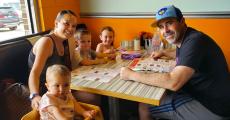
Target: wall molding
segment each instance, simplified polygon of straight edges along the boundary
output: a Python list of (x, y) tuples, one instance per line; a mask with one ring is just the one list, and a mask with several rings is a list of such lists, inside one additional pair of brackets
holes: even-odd
[[(106, 13), (80, 13), (80, 17), (83, 18), (154, 18), (155, 16), (155, 12), (154, 14), (149, 12), (143, 13), (136, 13), (138, 12), (134, 13), (133, 12), (127, 13), (129, 12), (123, 13), (114, 13), (116, 12), (112, 13), (113, 12), (109, 13), (108, 12)], [(183, 12), (184, 17), (189, 18), (224, 18), (222, 19), (226, 18), (230, 18), (230, 11), (225, 11), (227, 12)]]

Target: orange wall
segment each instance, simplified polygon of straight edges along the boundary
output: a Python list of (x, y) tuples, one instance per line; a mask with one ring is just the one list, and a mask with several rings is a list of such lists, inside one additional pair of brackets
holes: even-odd
[[(153, 32), (153, 28), (150, 27), (150, 25), (153, 21), (153, 19), (148, 18), (144, 19), (134, 18), (129, 19), (121, 18), (81, 18), (80, 17), (79, 22), (83, 22), (87, 24), (87, 26), (92, 33), (93, 45), (94, 50), (96, 46), (96, 44), (100, 42), (98, 35), (101, 28), (108, 25), (113, 27), (115, 30), (115, 41), (114, 43), (115, 47), (118, 47), (121, 40), (131, 40), (141, 31)], [(230, 34), (230, 19), (201, 19), (187, 18), (186, 21), (188, 25), (201, 31), (211, 36), (217, 43), (222, 49), (227, 59), (228, 64), (230, 69), (230, 49), (227, 48), (230, 47), (230, 40), (228, 40), (228, 38)], [(54, 25), (54, 21), (57, 14), (60, 10), (64, 9), (68, 9), (72, 10), (79, 15), (80, 11), (80, 4), (79, 0), (70, 0), (66, 1), (62, 0), (39, 0), (39, 7), (41, 19), (41, 23), (43, 26), (43, 30), (53, 29)]]
[(79, 0), (40, 0), (38, 1), (39, 5), (39, 9), (41, 20), (42, 28), (43, 32), (45, 30), (53, 29), (54, 25), (54, 21), (58, 12), (64, 9), (66, 9), (71, 10), (77, 14), (79, 14), (80, 10), (80, 4)]
[[(100, 41), (98, 37), (100, 29), (104, 26), (108, 25), (113, 27), (115, 31), (115, 41), (114, 43), (115, 47), (118, 47), (121, 40), (131, 40), (141, 31), (153, 32), (153, 28), (150, 27), (150, 25), (153, 21), (154, 20), (149, 18), (143, 19), (136, 18), (128, 19), (122, 18), (118, 19), (114, 18), (81, 18), (81, 21), (87, 24), (87, 26), (92, 33), (93, 44), (93, 48), (95, 48), (96, 44)], [(187, 18), (186, 21), (188, 25), (201, 31), (202, 31), (212, 37), (222, 49), (224, 53), (228, 63), (230, 69), (230, 49), (227, 47), (230, 47), (230, 41), (228, 38), (230, 34), (230, 19), (203, 19)]]

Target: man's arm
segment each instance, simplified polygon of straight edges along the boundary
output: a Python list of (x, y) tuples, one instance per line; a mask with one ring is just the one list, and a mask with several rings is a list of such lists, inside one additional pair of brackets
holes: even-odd
[(172, 49), (166, 49), (168, 50), (163, 50), (154, 52), (151, 54), (151, 58), (152, 57), (155, 59), (159, 58), (164, 56), (167, 57), (174, 59), (176, 58), (176, 50), (175, 49), (171, 50)]
[(174, 91), (176, 91), (182, 87), (191, 77), (193, 75), (194, 71), (192, 68), (184, 66), (177, 66), (169, 73), (149, 73), (137, 72), (133, 71), (130, 69), (126, 67), (121, 68), (121, 72), (120, 75), (122, 79), (127, 80), (132, 80), (143, 83), (147, 84), (164, 88)]

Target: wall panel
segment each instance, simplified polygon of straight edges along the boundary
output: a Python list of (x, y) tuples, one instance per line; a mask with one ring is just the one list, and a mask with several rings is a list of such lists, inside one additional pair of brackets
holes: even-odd
[[(115, 30), (115, 34), (116, 34), (115, 38), (115, 42), (114, 44), (116, 48), (120, 45), (120, 41), (123, 40), (131, 40), (141, 31), (153, 32), (153, 28), (150, 27), (150, 24), (155, 20), (151, 19), (146, 19), (142, 18), (134, 19), (128, 18), (130, 19), (106, 18), (81, 18), (81, 21), (87, 24), (87, 26), (92, 33), (93, 45), (94, 50), (96, 46), (99, 42), (101, 42), (99, 39), (100, 29), (104, 26), (108, 26), (106, 25), (112, 26)], [(186, 23), (190, 26), (203, 32), (207, 34), (214, 39), (217, 43), (222, 49), (227, 59), (229, 67), (230, 69), (230, 48), (229, 50), (230, 44), (229, 36), (230, 34), (230, 19), (202, 19), (186, 18)]]

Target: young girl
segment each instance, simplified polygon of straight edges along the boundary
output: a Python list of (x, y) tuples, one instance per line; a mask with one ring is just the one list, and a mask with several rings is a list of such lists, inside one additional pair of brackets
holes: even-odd
[(108, 26), (102, 28), (100, 36), (99, 36), (102, 42), (103, 43), (99, 43), (97, 46), (96, 51), (100, 53), (115, 54), (116, 50), (113, 48), (114, 36), (115, 33), (112, 27)]
[(113, 59), (115, 58), (115, 54), (108, 54), (96, 52), (95, 51), (91, 49), (91, 34), (90, 32), (85, 30), (86, 31), (80, 31), (76, 32), (75, 37), (76, 40), (78, 44), (78, 47), (76, 49), (76, 58), (77, 56), (80, 61), (79, 62), (80, 65), (87, 65), (102, 64), (108, 62), (108, 57), (109, 59)]
[(40, 103), (40, 109), (39, 107), (40, 116), (41, 120), (71, 120), (76, 119), (75, 115), (78, 114), (79, 119), (79, 115), (85, 117), (83, 118), (88, 118), (92, 119), (96, 114), (96, 110), (87, 111), (81, 107), (79, 103), (75, 100), (70, 91), (70, 86), (71, 74), (69, 70), (66, 66), (62, 65), (53, 65), (49, 67), (48, 68), (46, 74), (46, 82), (45, 84), (48, 90), (42, 97)]

